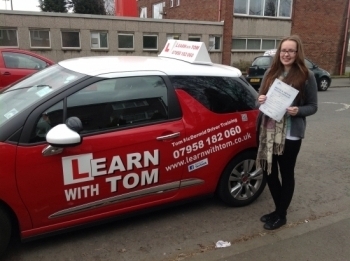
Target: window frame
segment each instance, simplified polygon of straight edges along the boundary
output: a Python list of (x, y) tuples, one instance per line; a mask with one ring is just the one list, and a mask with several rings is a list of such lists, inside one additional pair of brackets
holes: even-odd
[[(65, 30), (61, 30), (61, 45), (62, 49), (67, 50), (81, 50), (81, 34), (80, 30), (73, 30), (63, 29)], [(78, 33), (79, 39), (79, 47), (71, 47), (63, 46), (63, 33)]]
[[(148, 11), (146, 6), (142, 6), (141, 8), (140, 6), (140, 16), (139, 14), (140, 18), (147, 18), (148, 14), (147, 16), (147, 11)], [(142, 16), (142, 14), (145, 14), (145, 16)]]
[[(165, 4), (165, 2), (157, 2), (159, 3), (152, 4), (152, 18), (155, 19), (163, 19)], [(155, 7), (158, 6), (160, 6), (157, 8), (160, 8), (161, 5), (161, 8), (158, 13), (158, 17), (155, 16), (155, 9), (156, 11)]]
[(180, 0), (176, 0), (176, 6), (180, 6)]
[(192, 39), (199, 38), (199, 41), (195, 40), (195, 41), (196, 42), (200, 42), (202, 37), (200, 36), (202, 35), (188, 35), (188, 41), (194, 41), (194, 40), (190, 40)]
[[(156, 34), (148, 33), (150, 34), (144, 34), (143, 37), (142, 45), (143, 51), (158, 51), (159, 47), (159, 36)], [(156, 37), (156, 46), (157, 44), (156, 48), (145, 48), (144, 46), (145, 40), (144, 42), (144, 37)]]
[[(235, 37), (237, 38), (232, 38), (231, 51), (237, 52), (241, 51), (244, 52), (249, 51), (253, 52), (255, 51), (259, 52), (268, 50), (273, 49), (277, 49), (278, 45), (281, 40), (276, 38), (273, 39), (269, 38), (257, 38), (253, 37), (249, 38), (245, 38)], [(258, 49), (249, 49), (247, 48), (249, 39), (250, 40), (260, 40), (260, 48)], [(233, 48), (234, 40), (245, 40), (245, 48)], [(262, 48), (264, 39), (266, 41), (271, 41), (271, 40), (275, 41), (275, 47), (267, 48)]]
[[(33, 49), (51, 49), (51, 34), (50, 29), (34, 28), (29, 28), (29, 32), (30, 48)], [(33, 36), (34, 38), (34, 33), (37, 32), (39, 37), (37, 38), (40, 38), (40, 32), (47, 32), (49, 33), (48, 38), (49, 42), (49, 46), (36, 46), (32, 45), (32, 41), (31, 32), (33, 32)]]
[[(120, 33), (122, 32), (118, 33), (118, 50), (131, 51), (132, 49), (132, 52), (135, 48), (135, 38), (134, 33)], [(119, 37), (121, 36), (132, 36), (132, 46), (131, 48), (127, 47), (124, 48), (119, 46)]]
[[(245, 13), (236, 13), (235, 10), (235, 5), (234, 5), (233, 9), (234, 16), (246, 16), (259, 18), (263, 18), (282, 19), (290, 19), (292, 18), (293, 6), (293, 0), (277, 0), (277, 7), (275, 11), (275, 16), (273, 16), (265, 15), (266, 11), (266, 4), (267, 4), (269, 0), (260, 0), (261, 5), (262, 7), (261, 12), (262, 13), (258, 15), (250, 14), (250, 5), (252, 0), (242, 0), (244, 4), (245, 2), (246, 4), (245, 9)], [(282, 8), (282, 4), (284, 4), (284, 1), (290, 1), (289, 14), (289, 16), (286, 16), (280, 15), (283, 9)]]
[(170, 8), (174, 7), (174, 0), (169, 0), (169, 6)]
[(181, 38), (181, 34), (167, 34), (166, 36), (167, 40), (180, 40)]
[[(90, 44), (91, 50), (109, 50), (109, 38), (108, 31), (101, 31), (91, 30), (90, 33)], [(106, 35), (106, 39), (107, 47), (101, 47), (101, 33), (105, 33)], [(98, 47), (93, 47), (92, 44), (93, 46), (92, 39), (92, 35), (94, 34), (98, 34)]]
[[(208, 51), (210, 52), (221, 51), (222, 47), (222, 40), (221, 42), (222, 37), (217, 35), (210, 35), (209, 38)], [(216, 44), (216, 39), (219, 38), (219, 46), (220, 44), (219, 48), (215, 48)], [(210, 43), (212, 38), (213, 40), (214, 38), (214, 43), (213, 47), (214, 47), (212, 50)]]
[(0, 39), (3, 39), (4, 38), (4, 34), (3, 31), (7, 31), (12, 30), (10, 31), (15, 31), (16, 39), (16, 44), (18, 45), (0, 45), (1, 48), (18, 48), (19, 46), (18, 36), (18, 32), (17, 28), (11, 28), (5, 27), (1, 28), (0, 26), (0, 33), (1, 31)]

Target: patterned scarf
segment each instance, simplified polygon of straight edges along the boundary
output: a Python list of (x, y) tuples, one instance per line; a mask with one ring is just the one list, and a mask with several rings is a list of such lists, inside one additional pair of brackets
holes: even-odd
[(258, 155), (257, 153), (256, 166), (258, 168), (263, 168), (269, 175), (271, 172), (272, 164), (272, 160), (273, 154), (282, 155), (284, 150), (285, 141), (287, 129), (287, 125), (286, 114), (279, 123), (269, 117), (263, 114), (260, 127), (259, 142)]

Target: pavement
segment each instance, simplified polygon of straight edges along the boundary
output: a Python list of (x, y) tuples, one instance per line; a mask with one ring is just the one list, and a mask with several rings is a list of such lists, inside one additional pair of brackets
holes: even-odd
[(277, 230), (259, 234), (255, 238), (240, 242), (231, 244), (231, 246), (224, 248), (219, 248), (194, 256), (191, 261), (263, 261), (350, 261), (350, 210), (344, 211), (314, 220), (306, 220), (301, 224), (285, 226)]
[[(335, 87), (350, 87), (350, 77), (333, 77), (332, 80), (330, 87), (330, 88)], [(350, 258), (349, 259), (350, 261)]]

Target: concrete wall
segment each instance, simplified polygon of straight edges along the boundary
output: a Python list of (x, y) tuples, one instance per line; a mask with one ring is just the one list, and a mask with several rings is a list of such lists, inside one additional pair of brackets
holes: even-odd
[[(233, 33), (234, 37), (251, 38), (274, 39), (281, 39), (291, 33), (291, 27), (292, 23), (291, 20), (275, 19), (260, 18), (242, 17), (235, 17), (233, 23)], [(262, 55), (265, 51), (255, 51), (251, 52), (243, 51), (236, 51), (231, 53), (231, 60), (233, 64), (237, 63), (241, 61), (251, 61), (257, 56)]]
[[(210, 35), (223, 35), (223, 23), (219, 22), (201, 22), (182, 20), (162, 20), (148, 19), (92, 15), (88, 15), (36, 12), (4, 11), (0, 10), (0, 28), (13, 28), (18, 30), (18, 40), (19, 48), (29, 50), (45, 56), (57, 62), (69, 58), (85, 56), (108, 55), (131, 55), (154, 56), (158, 55), (163, 48), (167, 40), (167, 34), (180, 34), (180, 39), (187, 40), (189, 35), (194, 34), (201, 36), (202, 41), (206, 43), (208, 48)], [(29, 29), (49, 29), (51, 34), (51, 49), (37, 48), (30, 48)], [(62, 48), (61, 39), (61, 29), (74, 29), (80, 31), (81, 47), (79, 50), (66, 50)], [(108, 42), (109, 46), (108, 50), (92, 50), (90, 44), (90, 30), (100, 30), (108, 32)], [(117, 40), (119, 32), (123, 32), (134, 33), (134, 50), (130, 51), (124, 51), (118, 50)], [(158, 35), (158, 50), (154, 51), (143, 51), (142, 46), (142, 38), (144, 33), (153, 33)], [(222, 51), (210, 52), (211, 60), (216, 63), (221, 63), (222, 59)]]

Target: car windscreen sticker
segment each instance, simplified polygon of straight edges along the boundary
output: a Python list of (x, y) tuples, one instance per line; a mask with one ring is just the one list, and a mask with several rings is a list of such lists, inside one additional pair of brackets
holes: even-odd
[(48, 86), (43, 88), (42, 88), (38, 91), (35, 93), (40, 97), (42, 97), (51, 92), (53, 90)]
[(3, 116), (8, 119), (9, 119), (18, 113), (18, 110), (14, 108), (8, 112)]
[(207, 158), (202, 160), (201, 160), (188, 166), (188, 171), (190, 172), (205, 166), (208, 165), (208, 160)]

